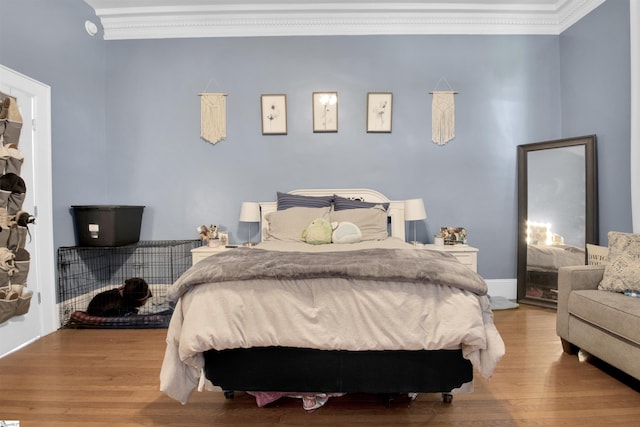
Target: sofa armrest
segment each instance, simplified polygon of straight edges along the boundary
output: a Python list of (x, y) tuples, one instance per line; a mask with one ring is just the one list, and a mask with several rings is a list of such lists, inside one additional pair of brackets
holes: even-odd
[(575, 290), (596, 290), (604, 274), (605, 265), (579, 265), (573, 266), (561, 267), (558, 271), (558, 292), (556, 329), (557, 335), (566, 340), (569, 340), (569, 334), (568, 325), (569, 317), (568, 302), (570, 293)]

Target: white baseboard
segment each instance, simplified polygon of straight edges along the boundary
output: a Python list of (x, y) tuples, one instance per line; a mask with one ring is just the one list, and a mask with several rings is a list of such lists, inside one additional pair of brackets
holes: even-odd
[(4, 354), (0, 355), (0, 359), (25, 347), (41, 338), (40, 336), (37, 336), (32, 339), (21, 345), (9, 351)]
[(485, 280), (488, 286), (488, 294), (491, 296), (500, 296), (508, 299), (515, 300), (517, 297), (517, 279), (493, 279), (489, 280)]

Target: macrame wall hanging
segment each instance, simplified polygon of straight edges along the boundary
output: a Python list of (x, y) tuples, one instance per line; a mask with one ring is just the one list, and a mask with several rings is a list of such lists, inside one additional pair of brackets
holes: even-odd
[(454, 95), (458, 93), (452, 90), (448, 82), (442, 77), (436, 85), (436, 89), (443, 80), (449, 89), (444, 91), (440, 90), (434, 90), (429, 93), (433, 95), (432, 106), (432, 140), (435, 144), (444, 145), (455, 138), (455, 108)]
[(202, 93), (198, 95), (201, 97), (201, 138), (206, 141), (215, 144), (226, 138), (226, 94), (222, 93)]

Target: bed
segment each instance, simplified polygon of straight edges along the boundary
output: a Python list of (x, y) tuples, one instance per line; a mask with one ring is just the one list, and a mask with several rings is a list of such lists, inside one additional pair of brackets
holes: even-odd
[[(445, 402), (451, 402), (453, 392), (472, 392), (474, 371), (489, 378), (505, 351), (504, 344), (494, 324), (484, 280), (449, 254), (419, 249), (405, 242), (404, 202), (391, 200), (377, 191), (365, 189), (330, 190), (300, 190), (277, 194), (277, 201), (261, 203), (261, 243), (254, 248), (236, 248), (205, 259), (186, 271), (169, 289), (168, 296), (177, 302), (167, 333), (167, 345), (160, 376), (162, 392), (184, 404), (195, 389), (222, 389), (229, 398), (236, 391), (245, 391), (254, 395), (260, 407), (282, 396), (302, 397), (305, 409), (314, 409), (325, 403), (328, 397), (350, 393), (404, 394), (441, 393)], [(354, 224), (361, 235), (357, 242), (347, 243), (309, 244), (300, 236), (320, 217), (333, 225)]]
[(563, 244), (546, 245), (542, 244), (527, 244), (527, 258), (526, 281), (527, 284), (526, 295), (528, 297), (557, 301), (557, 291), (558, 271), (561, 266), (585, 265), (585, 258), (586, 254), (584, 249), (579, 247)]
[(525, 296), (531, 298), (552, 301), (557, 301), (557, 291), (558, 271), (560, 267), (586, 264), (585, 248), (566, 244), (563, 235), (551, 232), (551, 224), (537, 221), (527, 221), (526, 226), (527, 244), (526, 267), (526, 285)]

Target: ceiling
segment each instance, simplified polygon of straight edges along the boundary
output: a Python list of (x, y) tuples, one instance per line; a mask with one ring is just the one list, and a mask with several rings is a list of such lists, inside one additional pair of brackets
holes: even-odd
[(106, 40), (205, 37), (285, 36), (298, 35), (455, 34), (559, 34), (606, 0), (411, 0), (395, 1), (369, 0), (102, 0), (83, 0), (94, 9), (101, 22)]

